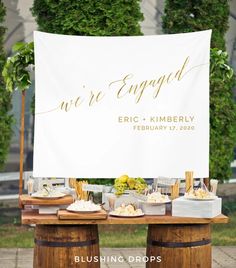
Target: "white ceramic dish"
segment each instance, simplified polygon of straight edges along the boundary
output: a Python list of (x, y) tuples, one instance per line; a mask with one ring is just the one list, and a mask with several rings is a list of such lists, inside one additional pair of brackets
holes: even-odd
[(110, 212), (109, 215), (113, 217), (128, 218), (130, 218), (141, 217), (145, 215), (144, 213), (136, 215), (119, 215), (115, 214), (112, 212)]
[(205, 198), (192, 197), (184, 196), (185, 199), (199, 201), (208, 201), (217, 199), (217, 196), (213, 196)]
[(83, 211), (85, 210), (81, 211), (71, 209), (67, 209), (67, 211), (75, 213), (85, 213), (86, 214), (91, 213), (95, 213), (101, 211), (101, 209), (87, 211)]
[(164, 204), (171, 203), (171, 200), (167, 200), (162, 202), (149, 202), (141, 200), (139, 200), (139, 202), (145, 204), (146, 205), (159, 206)]
[(67, 211), (78, 213), (93, 213), (97, 212), (101, 210), (101, 206), (93, 203), (94, 202), (81, 200), (76, 200), (75, 202), (71, 204), (67, 207)]
[(66, 194), (58, 192), (59, 193), (52, 195), (54, 196), (47, 195), (49, 196), (45, 196), (41, 194), (36, 192), (37, 193), (33, 193), (31, 196), (35, 198), (46, 199), (58, 199), (63, 197), (67, 195)]

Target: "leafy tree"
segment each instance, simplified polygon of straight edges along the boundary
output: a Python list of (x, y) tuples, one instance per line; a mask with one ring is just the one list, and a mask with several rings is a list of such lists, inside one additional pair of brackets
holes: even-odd
[(199, 31), (209, 29), (213, 29), (211, 46), (216, 47), (220, 49), (225, 50), (225, 44), (224, 35), (228, 28), (229, 9), (229, 5), (227, 0), (165, 0), (165, 9), (163, 19), (163, 28), (165, 33), (175, 33)]
[(118, 36), (141, 35), (141, 32), (139, 22), (143, 20), (143, 16), (140, 10), (140, 0), (101, 0), (97, 1), (81, 0), (34, 0), (32, 12), (35, 17), (40, 30), (46, 32), (62, 34), (75, 35), (104, 36)]
[(31, 65), (34, 69), (34, 46), (33, 42), (29, 43), (27, 43), (17, 42), (12, 48), (14, 54), (10, 57), (7, 60), (4, 66), (2, 73), (4, 80), (6, 84), (6, 88), (9, 92), (13, 92), (13, 91), (18, 89), (22, 91), (23, 91), (29, 88), (31, 84), (30, 75), (30, 71), (29, 69)]
[(165, 0), (165, 13), (163, 17), (163, 29), (165, 33), (177, 33), (190, 32), (211, 29), (213, 30), (212, 35), (211, 48), (210, 87), (210, 176), (221, 181), (228, 179), (233, 174), (230, 165), (233, 159), (233, 151), (236, 144), (236, 106), (233, 97), (233, 93), (232, 89), (235, 84), (235, 76), (232, 69), (228, 65), (228, 56), (226, 52), (222, 52), (225, 48), (225, 43), (224, 36), (228, 28), (229, 5), (227, 0)]
[(227, 65), (228, 59), (227, 53), (215, 48), (211, 50), (210, 89), (210, 126), (211, 124), (210, 133), (210, 172), (211, 176), (222, 181), (231, 177), (232, 171), (230, 165), (234, 157), (234, 148), (236, 144), (236, 105), (233, 97), (233, 93), (232, 89), (235, 84), (235, 76), (232, 69)]
[(9, 148), (12, 134), (12, 129), (13, 117), (10, 113), (11, 107), (12, 109), (11, 100), (11, 93), (5, 89), (5, 84), (2, 75), (1, 75), (4, 64), (6, 59), (3, 47), (3, 40), (5, 32), (5, 28), (1, 25), (3, 23), (6, 11), (4, 6), (1, 0), (0, 1), (0, 169), (3, 169), (8, 153)]

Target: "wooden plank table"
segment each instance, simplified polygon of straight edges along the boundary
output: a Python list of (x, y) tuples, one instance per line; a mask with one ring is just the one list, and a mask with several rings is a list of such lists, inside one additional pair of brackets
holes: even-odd
[(107, 219), (96, 219), (88, 220), (84, 219), (68, 220), (62, 220), (58, 219), (57, 215), (49, 215), (43, 214), (39, 215), (37, 210), (23, 210), (21, 219), (23, 224), (35, 224), (39, 225), (43, 224), (58, 225), (64, 224), (62, 225), (91, 224), (199, 224), (222, 223), (228, 223), (229, 218), (223, 215), (222, 214), (216, 217), (211, 219), (207, 218), (192, 218), (174, 217), (170, 215), (160, 216), (147, 216), (132, 218), (121, 218), (108, 216)]
[[(22, 210), (22, 224), (36, 224), (35, 233), (34, 268), (70, 268), (78, 267), (81, 268), (100, 268), (98, 224), (148, 224), (147, 250), (146, 254), (148, 261), (145, 266), (149, 268), (211, 268), (211, 224), (220, 223), (226, 223), (229, 221), (228, 217), (221, 215), (211, 219), (203, 218), (194, 218), (172, 217), (171, 215), (159, 216), (146, 216), (135, 218), (120, 218), (108, 216), (106, 219), (69, 219), (64, 220), (58, 218), (57, 215), (39, 215), (37, 211), (33, 210)], [(93, 257), (93, 262), (80, 262), (87, 257)], [(157, 256), (161, 256), (161, 262), (157, 262)]]

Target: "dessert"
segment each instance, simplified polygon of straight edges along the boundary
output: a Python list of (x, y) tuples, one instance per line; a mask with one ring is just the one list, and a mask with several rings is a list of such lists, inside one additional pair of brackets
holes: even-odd
[(101, 206), (93, 203), (92, 201), (76, 200), (76, 201), (67, 207), (68, 212), (69, 211), (80, 212), (92, 212), (101, 210)]
[(192, 189), (187, 193), (185, 193), (185, 197), (187, 198), (203, 200), (206, 199), (213, 199), (217, 197), (212, 193), (201, 188), (199, 188), (195, 190), (193, 189)]
[(32, 194), (32, 197), (41, 198), (59, 198), (65, 196), (66, 194), (60, 192), (60, 191), (52, 189), (49, 187), (44, 187), (43, 189), (36, 192)]
[(110, 213), (111, 215), (118, 216), (127, 216), (125, 217), (139, 216), (143, 215), (143, 213), (141, 209), (136, 209), (134, 205), (130, 204), (126, 206), (127, 205), (123, 204), (121, 206), (116, 208), (115, 210)]
[(150, 203), (165, 203), (170, 201), (170, 200), (168, 196), (169, 195), (164, 195), (159, 192), (154, 192), (152, 193), (147, 195), (147, 202)]

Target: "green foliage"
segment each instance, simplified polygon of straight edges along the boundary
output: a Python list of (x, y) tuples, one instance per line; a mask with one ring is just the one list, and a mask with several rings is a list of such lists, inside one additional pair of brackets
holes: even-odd
[(233, 96), (232, 88), (235, 84), (235, 76), (232, 68), (227, 65), (228, 59), (227, 53), (216, 49), (211, 49), (210, 85), (210, 123), (211, 127), (210, 132), (210, 173), (211, 177), (216, 178), (222, 181), (228, 178), (233, 174), (230, 165), (233, 159), (233, 152), (236, 142), (236, 105)]
[(29, 68), (30, 65), (34, 65), (34, 47), (32, 42), (30, 43), (16, 43), (13, 47), (13, 49), (14, 55), (8, 58), (5, 65), (2, 73), (5, 81), (7, 90), (11, 92), (15, 89), (19, 89), (23, 91), (23, 90), (28, 89), (31, 84)]
[(88, 178), (90, 179), (77, 179), (77, 181), (80, 181), (87, 180), (89, 184), (104, 185), (108, 185), (112, 186), (114, 183), (114, 179), (92, 179)]
[(2, 22), (4, 21), (5, 13), (5, 8), (1, 0), (0, 1), (0, 169), (2, 169), (6, 160), (10, 144), (12, 133), (12, 128), (13, 118), (11, 114), (9, 114), (10, 111), (12, 107), (11, 106), (11, 93), (5, 90), (5, 86), (1, 73), (2, 73), (3, 65), (4, 67), (6, 57), (3, 48), (3, 41), (5, 30), (5, 28), (1, 26)]
[(232, 89), (235, 83), (235, 77), (232, 69), (228, 65), (228, 57), (226, 52), (222, 52), (220, 49), (225, 50), (225, 44), (224, 35), (228, 27), (229, 5), (227, 0), (176, 0), (165, 0), (165, 14), (163, 17), (163, 29), (165, 33), (177, 33), (190, 32), (211, 29), (213, 30), (212, 35), (211, 47), (216, 49), (211, 50), (210, 85), (210, 176), (221, 181), (228, 179), (232, 173), (230, 165), (233, 158), (233, 150), (236, 143), (235, 135), (236, 129), (236, 110)]
[(236, 211), (236, 202), (234, 201), (223, 201), (222, 208), (222, 213), (225, 215), (230, 215), (234, 213), (235, 215)]
[(166, 0), (165, 3), (165, 14), (163, 17), (163, 28), (165, 33), (172, 33), (191, 32), (204, 30), (209, 29), (213, 29), (212, 35), (212, 39), (211, 46), (216, 47), (220, 49), (225, 50), (225, 44), (224, 35), (228, 28), (229, 4), (227, 0)]
[(35, 17), (40, 30), (46, 32), (61, 34), (76, 35), (101, 36), (118, 36), (141, 35), (141, 32), (139, 22), (143, 20), (143, 16), (140, 10), (140, 0), (99, 0), (101, 1), (77, 0), (72, 1), (70, 0), (34, 0), (32, 12)]

